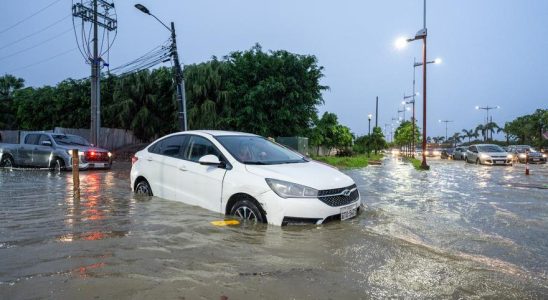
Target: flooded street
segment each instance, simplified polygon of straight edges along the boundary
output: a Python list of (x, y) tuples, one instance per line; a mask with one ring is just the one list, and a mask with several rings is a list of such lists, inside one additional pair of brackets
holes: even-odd
[(94, 298), (139, 299), (218, 299), (223, 296), (233, 299), (350, 299), (398, 297), (407, 298), (456, 298), (483, 297), (523, 299), (548, 298), (548, 165), (531, 166), (531, 176), (525, 177), (523, 164), (506, 167), (478, 166), (457, 161), (432, 160), (430, 172), (417, 172), (410, 164), (388, 157), (382, 165), (347, 171), (359, 188), (366, 209), (355, 219), (318, 226), (277, 227), (264, 225), (217, 227), (209, 223), (224, 217), (203, 209), (168, 200), (134, 196), (129, 187), (129, 164), (116, 164), (111, 171), (89, 171), (81, 173), (81, 201), (72, 199), (72, 173), (51, 174), (47, 171), (0, 170), (0, 299), (50, 298), (55, 299)]

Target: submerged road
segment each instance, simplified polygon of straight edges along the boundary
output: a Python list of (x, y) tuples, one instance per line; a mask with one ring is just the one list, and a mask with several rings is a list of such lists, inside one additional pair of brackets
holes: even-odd
[(164, 299), (219, 299), (222, 295), (232, 299), (359, 299), (395, 297), (410, 298), (456, 298), (483, 297), (524, 299), (548, 297), (548, 165), (531, 166), (531, 176), (524, 176), (524, 166), (502, 167), (478, 166), (457, 161), (432, 160), (430, 172), (421, 172), (394, 158), (386, 158), (383, 165), (346, 171), (358, 184), (366, 210), (355, 219), (318, 226), (284, 227), (257, 225), (215, 227), (209, 223), (223, 217), (203, 209), (154, 197), (137, 197), (129, 190), (129, 164), (116, 164), (111, 171), (81, 172), (81, 200), (72, 199), (71, 173), (56, 175), (36, 170), (0, 170), (0, 299), (52, 298), (57, 299), (96, 298), (137, 299), (145, 298)]

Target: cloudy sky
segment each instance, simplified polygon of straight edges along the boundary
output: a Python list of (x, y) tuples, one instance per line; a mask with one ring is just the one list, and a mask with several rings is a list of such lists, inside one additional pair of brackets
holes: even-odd
[[(181, 0), (115, 0), (119, 25), (117, 38), (110, 54), (110, 66), (117, 66), (139, 56), (165, 41), (170, 33), (150, 16), (145, 15), (132, 6), (140, 2), (164, 22), (175, 21), (178, 37), (179, 53), (184, 64), (203, 62), (215, 55), (221, 57), (235, 50), (246, 50), (258, 42), (267, 50), (284, 49), (295, 53), (315, 55), (325, 69), (323, 83), (331, 88), (324, 93), (325, 104), (318, 109), (337, 113), (342, 123), (358, 134), (367, 133), (367, 114), (374, 113), (376, 95), (380, 100), (379, 124), (383, 127), (398, 116), (403, 94), (412, 92), (413, 58), (421, 59), (421, 43), (415, 42), (400, 51), (394, 47), (394, 40), (401, 36), (413, 36), (422, 26), (422, 0), (391, 0), (377, 1), (277, 0), (273, 1), (243, 0), (222, 1), (206, 0), (195, 1)], [(500, 124), (539, 108), (548, 109), (548, 0), (463, 0), (455, 1), (439, 0), (427, 2), (428, 59), (443, 58), (442, 65), (428, 65), (428, 135), (435, 136), (445, 135), (445, 126), (437, 120), (449, 120), (449, 134), (485, 122), (485, 112), (475, 110), (476, 105), (501, 106), (493, 113), (493, 121)], [(0, 74), (8, 73), (24, 78), (29, 86), (53, 85), (68, 77), (79, 78), (89, 76), (90, 71), (77, 49), (72, 24), (70, 0), (34, 0), (16, 1), (0, 0)], [(417, 90), (422, 93), (421, 69), (417, 67)], [(420, 103), (416, 111), (423, 110)]]

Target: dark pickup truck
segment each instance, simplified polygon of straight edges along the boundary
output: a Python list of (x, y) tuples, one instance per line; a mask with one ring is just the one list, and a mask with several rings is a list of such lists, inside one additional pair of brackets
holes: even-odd
[(72, 169), (72, 151), (77, 149), (79, 153), (79, 169), (107, 169), (111, 167), (111, 153), (104, 149), (100, 148), (94, 147), (82, 137), (76, 135), (42, 132), (32, 132), (26, 134), (21, 140), (20, 144), (14, 144), (0, 143), (0, 167), (25, 167), (48, 168), (58, 170), (65, 170)]

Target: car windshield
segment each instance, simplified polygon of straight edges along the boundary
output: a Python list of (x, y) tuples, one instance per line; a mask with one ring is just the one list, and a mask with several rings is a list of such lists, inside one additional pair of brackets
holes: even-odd
[(520, 147), (515, 150), (519, 153), (525, 153), (526, 151), (533, 152), (537, 152), (534, 148), (530, 147)]
[(245, 164), (258, 164), (262, 165), (294, 163), (302, 163), (307, 161), (304, 157), (297, 153), (282, 146), (272, 142), (262, 137), (256, 136), (219, 136), (215, 138), (230, 152), (230, 154), (239, 161)]
[(90, 146), (89, 142), (83, 138), (79, 136), (71, 135), (52, 135), (52, 136), (57, 144), (70, 145)]
[(481, 146), (477, 146), (479, 152), (504, 152), (504, 151), (500, 146), (496, 145), (483, 145)]

